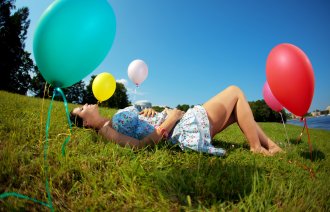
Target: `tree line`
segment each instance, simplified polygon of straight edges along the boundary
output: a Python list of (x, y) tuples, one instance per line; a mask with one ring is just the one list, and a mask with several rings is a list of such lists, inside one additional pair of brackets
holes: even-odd
[[(44, 97), (46, 82), (39, 71), (37, 66), (31, 58), (31, 54), (25, 50), (25, 42), (28, 28), (30, 24), (29, 15), (29, 9), (26, 7), (16, 9), (15, 0), (0, 0), (0, 69), (1, 73), (0, 86), (0, 90), (3, 90), (24, 95), (30, 95), (38, 97)], [(93, 74), (88, 85), (82, 80), (75, 84), (67, 88), (62, 88), (65, 94), (68, 102), (81, 104), (84, 103), (96, 103), (97, 101), (92, 92), (92, 82), (96, 76)], [(281, 118), (280, 114), (273, 111), (267, 106), (264, 100), (259, 100), (254, 102), (249, 102), (256, 121), (260, 122), (269, 121), (281, 122)], [(115, 108), (123, 108), (132, 104), (128, 99), (127, 91), (124, 85), (116, 82), (116, 90), (113, 96), (108, 100), (101, 103), (101, 106)], [(178, 109), (186, 111), (195, 105), (182, 104), (177, 106)], [(161, 111), (163, 107), (153, 106), (157, 111)], [(287, 115), (283, 109), (283, 117), (286, 122)], [(53, 88), (48, 86), (47, 92), (52, 92)]]

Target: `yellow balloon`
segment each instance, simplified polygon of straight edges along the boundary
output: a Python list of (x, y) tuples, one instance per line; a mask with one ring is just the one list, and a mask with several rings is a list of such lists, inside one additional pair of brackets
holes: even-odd
[(92, 90), (94, 95), (97, 100), (101, 102), (106, 100), (110, 98), (114, 93), (116, 88), (116, 83), (115, 79), (110, 73), (104, 72), (99, 74), (95, 77), (95, 78), (92, 84)]

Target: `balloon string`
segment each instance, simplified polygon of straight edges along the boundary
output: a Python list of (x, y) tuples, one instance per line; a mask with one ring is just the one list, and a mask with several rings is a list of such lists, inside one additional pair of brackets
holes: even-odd
[(15, 197), (27, 200), (29, 200), (42, 205), (51, 208), (49, 209), (53, 209), (46, 203), (30, 197), (25, 195), (20, 194), (15, 192), (6, 192), (1, 194), (0, 195), (0, 199), (3, 199), (9, 197)]
[(133, 104), (135, 102), (137, 93), (138, 84), (136, 84), (136, 86), (134, 90), (133, 100)]
[[(296, 141), (297, 144), (299, 141), (300, 141), (306, 126), (306, 125), (305, 123), (301, 132)], [(302, 122), (302, 119), (301, 120)]]
[(316, 178), (316, 174), (312, 168), (311, 168), (306, 165), (302, 164), (297, 161), (293, 161), (289, 160), (288, 162), (291, 164), (293, 164), (293, 162), (298, 166), (309, 172), (310, 175), (312, 179), (315, 179)]
[(281, 117), (284, 128), (287, 140), (288, 145), (289, 144), (289, 140), (286, 128), (283, 118), (282, 114), (283, 113), (279, 112)]
[(301, 118), (301, 121), (304, 121), (304, 125), (302, 130), (298, 138), (297, 139), (297, 143), (300, 141), (302, 136), (305, 129), (306, 127), (306, 131), (308, 136), (308, 141), (310, 153), (310, 158), (312, 162), (312, 145), (310, 139), (310, 135), (308, 129), (307, 122), (306, 118)]
[(70, 118), (69, 116), (68, 105), (67, 101), (63, 92), (60, 88), (55, 88), (53, 94), (51, 101), (49, 106), (47, 119), (46, 124), (46, 136), (44, 148), (44, 165), (45, 183), (47, 198), (48, 203), (43, 202), (31, 197), (14, 192), (7, 192), (0, 194), (0, 199), (6, 198), (11, 196), (23, 199), (29, 200), (47, 207), (53, 212), (54, 210), (52, 200), (49, 183), (48, 168), (48, 162), (47, 157), (49, 146), (48, 139), (49, 135), (50, 121), (52, 107), (54, 99), (57, 93), (61, 95), (63, 99), (69, 126), (70, 128), (70, 132), (68, 136), (65, 140), (62, 146), (62, 155), (65, 156), (65, 147), (69, 140), (70, 140), (72, 128)]
[(72, 125), (70, 118), (70, 114), (68, 108), (68, 104), (65, 96), (62, 90), (58, 87), (54, 89), (56, 90), (55, 91), (59, 93), (61, 94), (59, 95), (61, 95), (63, 99), (64, 105), (66, 112), (67, 119), (69, 127), (69, 134), (65, 140), (62, 146), (62, 156), (65, 156), (65, 147), (69, 141), (71, 137)]
[(47, 87), (47, 83), (46, 81), (44, 88), (43, 96), (42, 101), (41, 109), (40, 122), (39, 138), (39, 142), (42, 142), (42, 127), (40, 126), (43, 126), (43, 115), (45, 98)]
[(48, 207), (53, 211), (52, 199), (51, 196), (48, 179), (49, 178), (48, 173), (48, 162), (47, 157), (49, 145), (48, 140), (49, 134), (50, 120), (52, 107), (54, 99), (56, 95), (56, 89), (54, 89), (53, 95), (48, 109), (48, 113), (46, 123), (46, 138), (44, 148), (44, 164), (45, 182), (47, 196), (48, 202)]
[[(307, 123), (306, 118), (301, 118), (301, 121), (304, 121), (304, 125), (302, 130), (297, 140), (297, 144), (300, 141), (302, 136), (305, 129), (306, 128), (307, 133), (308, 137), (308, 141), (310, 153), (310, 158), (312, 162), (312, 147), (310, 139), (310, 135), (309, 135)], [(310, 173), (310, 175), (312, 178), (316, 178), (315, 171), (314, 173), (313, 169), (308, 167), (307, 165), (301, 164), (297, 162), (296, 161), (296, 165), (297, 165)], [(292, 163), (291, 159), (290, 161), (289, 159), (289, 163)]]
[(304, 118), (304, 122), (306, 127), (306, 131), (308, 136), (308, 141), (310, 153), (310, 158), (312, 162), (312, 147), (310, 139), (310, 135), (308, 129), (306, 118)]

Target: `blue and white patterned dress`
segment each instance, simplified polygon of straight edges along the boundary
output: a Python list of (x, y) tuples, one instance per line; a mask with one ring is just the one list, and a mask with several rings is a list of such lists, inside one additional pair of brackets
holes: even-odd
[[(214, 147), (211, 143), (210, 126), (207, 114), (204, 108), (198, 105), (188, 110), (170, 133), (169, 136), (169, 140), (174, 144), (178, 144), (182, 150), (191, 150), (222, 156), (227, 152), (223, 149)], [(119, 132), (137, 139), (141, 139), (150, 134), (155, 130), (155, 126), (161, 125), (165, 120), (167, 115), (165, 111), (158, 113), (152, 117), (147, 117), (140, 115), (138, 110), (133, 106), (131, 106), (120, 110), (112, 117), (112, 127)]]

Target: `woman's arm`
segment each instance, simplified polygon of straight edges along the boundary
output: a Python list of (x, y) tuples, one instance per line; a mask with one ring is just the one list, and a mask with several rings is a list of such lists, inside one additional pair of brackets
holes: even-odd
[[(109, 124), (111, 122), (108, 122), (104, 124), (104, 125), (99, 131), (99, 132), (102, 136), (108, 140), (112, 140), (113, 141), (119, 145), (124, 147), (127, 146), (138, 149), (143, 148), (147, 146), (151, 146), (159, 143), (163, 137), (164, 135), (162, 131), (156, 130), (152, 133), (140, 140), (125, 135), (118, 132), (112, 128)], [(177, 121), (181, 119), (184, 114), (184, 112), (176, 109), (168, 112), (168, 118), (161, 124), (160, 128), (164, 129), (165, 131), (170, 132), (175, 125)]]
[[(168, 116), (166, 120), (159, 126), (159, 129), (163, 129), (166, 133), (166, 134), (171, 131), (177, 122), (178, 121), (181, 119), (184, 114), (184, 112), (180, 110), (176, 109), (172, 110), (170, 110), (166, 111)], [(157, 130), (157, 128), (154, 132), (142, 139), (140, 145), (143, 145), (140, 147), (143, 147), (149, 145), (153, 145), (159, 143), (164, 136), (164, 132), (161, 131), (163, 130)]]
[(127, 136), (118, 132), (112, 128), (109, 124), (111, 122), (107, 122), (99, 131), (98, 133), (108, 140), (113, 141), (119, 145), (124, 147), (127, 146), (132, 147), (130, 148), (135, 148), (138, 146), (139, 142), (139, 140), (129, 136)]

